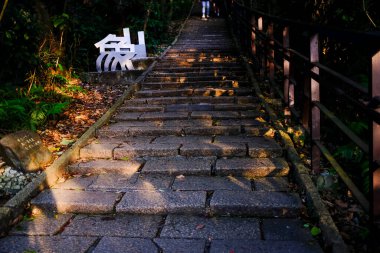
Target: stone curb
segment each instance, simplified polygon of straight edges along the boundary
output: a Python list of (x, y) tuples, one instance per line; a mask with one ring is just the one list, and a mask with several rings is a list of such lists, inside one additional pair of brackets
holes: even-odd
[[(308, 206), (308, 212), (314, 217), (318, 219), (324, 244), (324, 248), (333, 253), (348, 253), (349, 249), (342, 238), (330, 214), (324, 204), (314, 183), (309, 175), (308, 170), (300, 159), (298, 154), (290, 137), (286, 132), (282, 124), (278, 119), (274, 111), (267, 102), (259, 87), (259, 85), (250, 66), (247, 61), (246, 57), (243, 57), (243, 63), (248, 73), (250, 81), (251, 81), (255, 92), (265, 107), (273, 124), (273, 125), (280, 134), (281, 140), (286, 151), (286, 156), (291, 163), (294, 169), (294, 177), (296, 181), (306, 192), (306, 202)], [(229, 21), (228, 25), (230, 29), (230, 33), (241, 56), (244, 56), (243, 51), (238, 42), (232, 30), (232, 28)]]
[(20, 191), (2, 207), (0, 207), (0, 236), (7, 231), (17, 217), (23, 213), (31, 198), (46, 187), (54, 185), (59, 177), (67, 173), (66, 167), (72, 162), (79, 158), (79, 150), (86, 145), (90, 138), (95, 136), (97, 129), (106, 124), (117, 109), (122, 105), (125, 100), (129, 99), (133, 96), (134, 92), (138, 91), (141, 87), (140, 83), (146, 78), (147, 74), (151, 72), (154, 67), (164, 56), (177, 41), (182, 32), (183, 29), (192, 12), (195, 1), (192, 6), (176, 37), (168, 48), (157, 58), (153, 62), (140, 76), (135, 79), (124, 93), (106, 113), (93, 125), (68, 149), (44, 171), (36, 178)]

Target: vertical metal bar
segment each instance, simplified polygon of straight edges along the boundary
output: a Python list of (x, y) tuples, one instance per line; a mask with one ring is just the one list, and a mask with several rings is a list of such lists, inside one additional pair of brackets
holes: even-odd
[[(316, 106), (312, 104), (311, 113), (311, 135), (312, 141), (320, 141), (320, 109)], [(311, 63), (315, 63), (319, 62), (319, 36), (320, 35), (316, 34), (311, 37), (310, 42), (310, 59)], [(311, 165), (312, 169), (315, 173), (319, 173), (320, 169), (320, 161), (321, 153), (318, 147), (313, 143), (312, 148), (312, 163)], [(310, 98), (313, 103), (315, 101), (320, 102), (320, 86), (318, 81), (311, 77), (310, 87), (311, 89)], [(311, 70), (314, 74), (319, 75), (319, 68), (314, 66)]]
[(267, 29), (268, 37), (268, 45), (267, 43), (268, 49), (267, 65), (269, 68), (269, 79), (271, 84), (275, 83), (274, 82), (275, 76), (275, 69), (274, 54), (275, 56), (274, 49), (274, 26), (273, 22), (270, 22)]
[[(380, 219), (380, 168), (375, 164), (379, 163), (375, 161), (380, 161), (380, 124), (372, 120), (372, 151), (370, 155), (372, 156), (372, 166), (373, 180), (373, 212), (374, 218)], [(380, 95), (380, 50), (372, 58), (372, 74), (371, 97), (373, 98)]]
[(289, 62), (290, 57), (290, 53), (288, 50), (290, 45), (289, 32), (289, 27), (284, 27), (283, 32), (283, 47), (284, 51), (283, 66), (283, 81), (284, 79), (283, 90), (284, 101), (285, 103), (284, 114), (285, 116), (289, 116), (291, 115), (289, 107), (290, 107), (290, 96), (293, 98), (295, 97), (290, 95), (291, 90), (294, 92), (294, 89), (290, 89), (290, 60)]
[[(264, 80), (265, 76), (265, 71), (266, 65), (265, 67), (266, 62), (265, 57), (265, 50), (263, 41), (261, 39), (260, 44), (260, 56), (261, 60), (260, 65), (260, 80)], [(263, 26), (264, 20), (263, 22), (263, 17), (259, 17), (258, 20), (258, 31), (262, 32), (263, 30)]]
[(251, 52), (253, 56), (256, 56), (256, 32), (255, 34), (256, 28), (256, 19), (255, 15), (252, 15), (251, 20), (251, 27), (250, 25), (251, 29)]

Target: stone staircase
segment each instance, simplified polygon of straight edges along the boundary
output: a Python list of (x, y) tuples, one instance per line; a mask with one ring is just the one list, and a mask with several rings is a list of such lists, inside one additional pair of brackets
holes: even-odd
[(304, 208), (300, 196), (289, 187), (289, 167), (283, 156), (283, 149), (274, 139), (264, 136), (271, 126), (265, 121), (266, 115), (253, 92), (223, 19), (201, 20), (197, 17), (191, 17), (187, 22), (177, 42), (147, 76), (134, 98), (125, 102), (114, 116), (110, 124), (98, 130), (97, 138), (80, 150), (81, 160), (70, 166), (71, 178), (41, 193), (32, 200), (32, 206), (42, 214), (32, 221), (24, 221), (0, 242), (0, 252), (6, 252), (5, 242), (15, 252), (31, 249), (43, 252), (266, 252), (323, 252), (318, 244), (312, 237), (300, 218)]

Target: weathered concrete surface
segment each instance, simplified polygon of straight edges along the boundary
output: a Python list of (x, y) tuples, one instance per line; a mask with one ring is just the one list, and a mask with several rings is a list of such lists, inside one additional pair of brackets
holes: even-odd
[(206, 192), (202, 191), (192, 192), (182, 192), (162, 191), (158, 190), (154, 191), (142, 191), (137, 190), (133, 191), (128, 191), (116, 207), (117, 213), (130, 213), (153, 214), (180, 213), (184, 213), (201, 214), (205, 212)]
[(257, 158), (259, 159), (251, 158), (234, 158), (230, 159), (218, 159), (216, 163), (216, 175), (230, 175), (243, 176), (248, 178), (252, 178), (270, 176), (284, 176), (288, 175), (289, 171), (289, 167), (286, 162), (282, 159), (276, 158), (268, 159), (270, 158)]
[(166, 144), (176, 144), (195, 143), (200, 143), (198, 144), (205, 143), (211, 143), (212, 141), (212, 136), (159, 136), (161, 137), (157, 137), (152, 143)]
[(178, 215), (169, 215), (166, 220), (165, 224), (161, 233), (161, 238), (196, 238), (212, 240), (213, 239), (246, 239), (259, 240), (260, 238), (259, 220), (254, 218), (244, 218), (218, 217), (210, 218), (194, 216)]
[(155, 156), (159, 157), (164, 156), (175, 156), (178, 154), (179, 150), (179, 145), (176, 146), (167, 144), (141, 144), (131, 145), (125, 144), (120, 147), (115, 149), (114, 152), (114, 158), (117, 159), (121, 159), (138, 157), (151, 156)]
[(120, 253), (131, 252), (152, 253), (158, 253), (158, 249), (152, 241), (148, 239), (127, 238), (119, 237), (103, 237), (92, 253)]
[(206, 240), (198, 239), (171, 239), (155, 238), (154, 241), (163, 252), (168, 253), (204, 253), (205, 251), (206, 244)]
[(264, 219), (262, 222), (263, 235), (265, 240), (272, 241), (280, 241), (278, 240), (284, 241), (286, 240), (291, 241), (305, 241), (303, 242), (313, 241), (313, 238), (311, 234), (310, 229), (304, 227), (304, 223), (298, 219)]
[(162, 217), (160, 216), (129, 215), (120, 215), (98, 216), (78, 215), (65, 229), (61, 235), (80, 236), (86, 236), (90, 237), (95, 236), (106, 236), (131, 237), (152, 238), (156, 236)]
[(143, 161), (139, 160), (131, 160), (127, 161), (121, 160), (113, 160), (100, 159), (86, 162), (81, 162), (71, 165), (69, 169), (72, 174), (87, 174), (89, 173), (93, 174), (110, 173), (114, 173), (130, 175), (136, 173), (143, 164)]
[(242, 191), (251, 191), (252, 189), (250, 180), (240, 177), (231, 177), (233, 176), (225, 177), (212, 177), (190, 176), (180, 176), (175, 179), (172, 188), (174, 190), (190, 190), (194, 191), (201, 190), (209, 191), (214, 190), (221, 190)]
[(18, 235), (39, 236), (37, 235), (43, 236), (43, 235), (47, 236), (51, 236), (59, 233), (62, 228), (73, 218), (73, 214), (57, 214), (53, 216), (40, 215), (29, 220), (25, 220), (18, 224), (10, 231), (10, 235)]
[(92, 175), (90, 176), (82, 176), (70, 178), (65, 181), (66, 182), (56, 184), (51, 188), (55, 189), (72, 190), (84, 190), (88, 188), (97, 178), (97, 175)]
[(63, 253), (72, 252), (85, 253), (96, 240), (98, 238), (91, 237), (87, 237), (77, 236), (73, 237), (67, 236), (10, 236), (0, 239), (0, 253), (42, 252), (46, 252)]
[(300, 198), (295, 194), (290, 194), (279, 192), (250, 192), (242, 191), (237, 194), (234, 191), (218, 190), (214, 192), (210, 202), (211, 212), (216, 215), (225, 215), (229, 214), (238, 215), (250, 215), (262, 217), (293, 217), (298, 215), (303, 207)]
[(110, 191), (126, 191), (124, 190), (128, 188), (128, 186), (133, 185), (136, 181), (138, 176), (137, 174), (125, 175), (109, 173), (105, 174), (100, 174), (88, 188), (89, 190)]
[(184, 156), (216, 156), (220, 157), (223, 156), (232, 157), (230, 156), (239, 157), (246, 156), (247, 152), (246, 144), (234, 143), (214, 143), (208, 144), (204, 143), (201, 145), (195, 142), (196, 143), (185, 143), (180, 149), (180, 154)]
[(216, 157), (187, 157), (178, 156), (172, 157), (151, 159), (147, 160), (147, 161), (142, 169), (141, 173), (148, 174), (154, 174), (177, 175), (210, 175), (212, 166), (216, 160)]
[(260, 253), (321, 253), (323, 252), (319, 245), (315, 242), (282, 241), (265, 241), (243, 240), (216, 240), (211, 243), (210, 253), (231, 252), (238, 252), (247, 253), (251, 252)]
[(269, 177), (265, 178), (258, 178), (253, 180), (255, 190), (260, 191), (288, 191), (290, 190), (289, 185), (287, 178), (281, 177)]
[(98, 158), (107, 159), (111, 159), (113, 156), (113, 150), (119, 145), (115, 144), (101, 144), (93, 143), (83, 147), (80, 151), (80, 158), (85, 159), (91, 159)]
[(119, 194), (115, 193), (105, 192), (91, 192), (70, 190), (53, 189), (49, 190), (46, 190), (39, 194), (36, 198), (32, 199), (31, 204), (36, 208), (49, 210), (56, 211), (62, 213), (68, 212), (79, 213), (87, 213), (91, 214), (104, 213), (111, 213), (115, 204), (117, 199), (119, 198)]

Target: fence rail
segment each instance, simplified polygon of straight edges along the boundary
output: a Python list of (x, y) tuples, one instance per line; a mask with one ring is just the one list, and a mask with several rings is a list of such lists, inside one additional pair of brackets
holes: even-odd
[[(319, 25), (306, 24), (266, 14), (256, 10), (248, 8), (234, 1), (229, 1), (228, 8), (236, 35), (242, 46), (252, 57), (258, 80), (269, 80), (271, 93), (275, 90), (280, 90), (280, 96), (283, 100), (284, 108), (284, 115), (299, 115), (303, 125), (311, 135), (311, 167), (314, 173), (320, 173), (321, 156), (324, 156), (366, 211), (370, 211), (375, 218), (380, 218), (380, 95), (380, 33), (370, 33), (340, 30)], [(370, 202), (353, 182), (346, 172), (330, 152), (326, 144), (332, 140), (324, 140), (325, 122), (321, 118), (327, 119), (335, 125), (336, 129), (364, 152), (368, 158), (370, 180), (369, 185), (373, 190), (369, 197)], [(350, 77), (321, 62), (320, 57), (322, 48), (321, 44), (332, 40), (336, 43), (342, 43), (364, 49), (368, 63), (368, 71), (364, 73), (368, 80), (367, 87)], [(366, 122), (369, 132), (366, 137), (360, 136), (352, 131), (344, 120), (334, 113), (331, 104), (333, 100), (344, 101), (358, 114), (361, 121)], [(321, 95), (327, 92), (334, 94), (329, 99), (329, 105), (322, 101)], [(302, 41), (297, 39), (294, 44), (291, 38), (308, 38)]]

